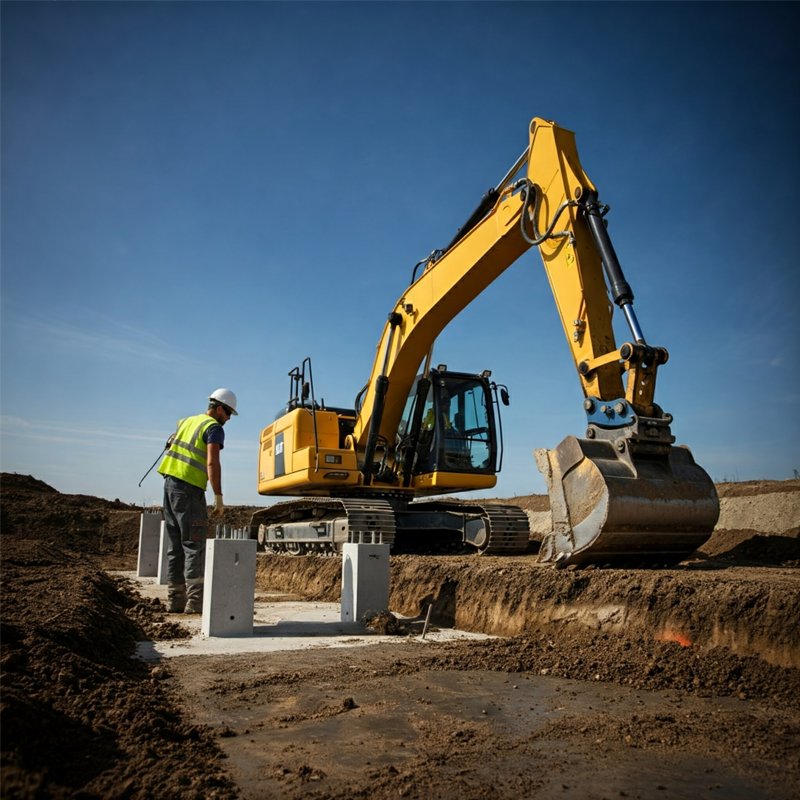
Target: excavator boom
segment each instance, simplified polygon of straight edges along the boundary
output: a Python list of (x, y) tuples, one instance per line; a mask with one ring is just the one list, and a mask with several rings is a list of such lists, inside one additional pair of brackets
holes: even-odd
[[(392, 438), (405, 400), (419, 367), (440, 332), (447, 324), (537, 242), (576, 367), (587, 364), (580, 376), (586, 396), (617, 397), (623, 394), (622, 375), (611, 322), (612, 318), (601, 260), (576, 198), (596, 195), (596, 189), (580, 165), (573, 133), (538, 118), (531, 123), (530, 145), (521, 159), (526, 176), (515, 182), (506, 177), (489, 195), (496, 199), (492, 208), (479, 220), (466, 223), (455, 242), (426, 260), (421, 276), (410, 284), (390, 315), (379, 343), (368, 386), (373, 386), (383, 373), (389, 384), (379, 434)], [(376, 393), (368, 390), (354, 429), (358, 448), (365, 446)], [(525, 231), (538, 229), (541, 220), (551, 220), (559, 230), (537, 237)]]

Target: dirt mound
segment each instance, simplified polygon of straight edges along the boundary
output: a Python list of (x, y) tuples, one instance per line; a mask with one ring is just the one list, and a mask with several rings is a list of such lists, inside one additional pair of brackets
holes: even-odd
[(700, 556), (706, 556), (720, 561), (745, 565), (769, 564), (790, 567), (800, 567), (800, 539), (796, 536), (774, 536), (766, 535), (754, 530), (744, 529), (735, 531), (726, 530), (716, 531), (705, 545), (698, 551)]
[(111, 501), (91, 496), (61, 494), (45, 483), (30, 476), (4, 473), (0, 477), (0, 530), (3, 546), (11, 539), (34, 539), (66, 551), (102, 557), (104, 565), (112, 569), (125, 569), (135, 564), (138, 542), (141, 508), (115, 500)]
[(526, 511), (535, 512), (544, 512), (550, 510), (550, 504), (549, 497), (546, 495), (530, 494), (532, 495), (521, 495), (508, 498), (494, 498), (478, 500), (467, 500), (467, 502), (473, 502), (477, 504), (502, 504), (515, 505)]
[(16, 496), (31, 492), (39, 494), (43, 493), (54, 494), (58, 494), (58, 491), (44, 482), (29, 475), (22, 475), (15, 473), (3, 473), (0, 479), (0, 492), (11, 492)]
[(202, 797), (230, 798), (237, 795), (218, 765), (219, 752), (208, 731), (194, 725), (144, 664), (131, 658), (136, 641), (156, 637), (163, 618), (161, 604), (144, 602), (127, 585), (110, 577), (100, 566), (97, 556), (74, 554), (38, 539), (15, 539), (5, 535), (2, 550), (2, 727), (2, 797), (9, 798), (82, 796), (103, 798)]
[(372, 612), (365, 617), (364, 622), (367, 628), (385, 635), (390, 635), (405, 636), (410, 634), (410, 629), (401, 623), (396, 616), (387, 610), (380, 612), (381, 613)]
[[(104, 567), (113, 570), (128, 570), (136, 568), (142, 507), (92, 496), (62, 494), (44, 482), (31, 476), (3, 472), (0, 476), (0, 532), (3, 544), (11, 539), (37, 539), (47, 544), (74, 553), (99, 556)], [(247, 527), (256, 508), (247, 506), (227, 507), (221, 522), (235, 528)], [(217, 521), (209, 523), (209, 536), (213, 536)]]
[(208, 730), (195, 725), (180, 711), (180, 705), (142, 663), (132, 659), (136, 641), (187, 636), (187, 632), (173, 622), (165, 622), (161, 601), (145, 601), (126, 583), (112, 578), (102, 569), (110, 563), (135, 564), (140, 508), (92, 497), (62, 495), (48, 485), (29, 476), (2, 475), (2, 614), (0, 663), (2, 690), (2, 798), (59, 797), (147, 798), (158, 797), (235, 797), (237, 793), (219, 765), (220, 753)]
[(785, 481), (765, 480), (759, 480), (739, 482), (724, 482), (715, 484), (719, 498), (756, 496), (777, 493), (800, 492), (800, 479), (790, 479)]

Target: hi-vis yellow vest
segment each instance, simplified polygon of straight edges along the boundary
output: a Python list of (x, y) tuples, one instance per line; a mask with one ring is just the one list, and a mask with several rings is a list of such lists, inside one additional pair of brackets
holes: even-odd
[(218, 424), (213, 418), (205, 414), (200, 414), (179, 421), (177, 431), (171, 446), (165, 455), (159, 467), (159, 473), (172, 476), (205, 490), (208, 482), (207, 465), (207, 446), (202, 437), (205, 430), (213, 424)]

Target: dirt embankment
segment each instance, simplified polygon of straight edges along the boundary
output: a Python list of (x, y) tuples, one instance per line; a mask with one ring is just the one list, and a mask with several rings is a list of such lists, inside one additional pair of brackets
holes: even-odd
[(116, 500), (110, 501), (87, 495), (65, 495), (43, 482), (32, 477), (4, 472), (0, 478), (0, 527), (4, 547), (9, 541), (28, 540), (40, 542), (87, 556), (100, 556), (104, 566), (110, 569), (128, 569), (136, 561), (141, 508)]
[(186, 634), (174, 622), (165, 622), (161, 602), (146, 603), (123, 582), (112, 579), (102, 567), (135, 567), (140, 508), (87, 496), (64, 496), (40, 481), (22, 476), (2, 475), (2, 609), (0, 669), (2, 732), (2, 798), (152, 798), (156, 797), (231, 798), (239, 794), (223, 770), (220, 751), (207, 728), (195, 724), (182, 710), (180, 701), (149, 667), (131, 659), (137, 640)]

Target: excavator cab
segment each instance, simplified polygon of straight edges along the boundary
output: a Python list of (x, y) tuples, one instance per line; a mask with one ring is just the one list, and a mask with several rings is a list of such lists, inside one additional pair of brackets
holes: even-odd
[(454, 473), (492, 476), (496, 473), (499, 447), (492, 391), (488, 372), (479, 375), (449, 372), (443, 367), (430, 370), (428, 379), (418, 375), (414, 391), (409, 395), (398, 430), (397, 449), (401, 454), (402, 470), (408, 482), (414, 476), (437, 473)]

